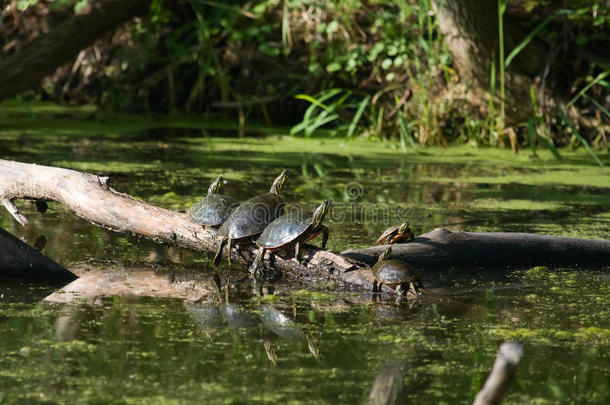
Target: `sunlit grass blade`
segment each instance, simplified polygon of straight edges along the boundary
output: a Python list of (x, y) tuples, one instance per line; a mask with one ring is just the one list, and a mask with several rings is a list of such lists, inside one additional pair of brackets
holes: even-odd
[(318, 117), (315, 121), (310, 124), (305, 130), (305, 136), (308, 137), (318, 128), (322, 126), (339, 118), (339, 114), (332, 114), (322, 118)]
[(419, 153), (418, 147), (416, 142), (412, 135), (409, 131), (406, 121), (403, 115), (399, 113), (398, 117), (399, 123), (399, 132), (401, 139), (401, 146), (406, 154), (406, 148), (405, 137), (413, 149), (417, 153)]
[(504, 62), (504, 67), (508, 67), (512, 61), (533, 39), (544, 27), (554, 19), (559, 16), (564, 14), (568, 14), (575, 13), (575, 10), (565, 9), (560, 9), (552, 14), (537, 26), (527, 35), (525, 39), (518, 44), (509, 54)]
[(371, 96), (369, 95), (364, 98), (360, 103), (356, 112), (349, 126), (349, 128), (347, 134), (347, 139), (351, 139), (362, 116), (364, 111), (370, 102)]
[[(562, 160), (562, 157), (555, 146), (551, 140), (539, 134), (536, 128), (536, 123), (537, 119), (533, 117), (528, 121), (528, 135), (530, 146), (534, 155), (537, 156), (535, 145), (535, 140), (538, 139), (553, 155), (557, 160)], [(544, 126), (544, 122), (541, 121), (540, 124)]]
[(308, 127), (312, 125), (312, 116), (318, 107), (325, 111), (331, 108), (325, 104), (324, 105), (324, 101), (335, 96), (340, 93), (343, 89), (330, 89), (320, 96), (318, 98), (305, 94), (299, 94), (295, 95), (295, 98), (307, 101), (311, 103), (311, 104), (306, 110), (303, 116), (303, 120), (298, 124), (292, 127), (290, 131), (290, 135), (294, 135), (302, 131), (305, 131)]
[(584, 97), (588, 100), (590, 101), (608, 117), (610, 118), (610, 113), (607, 109), (594, 99), (585, 94)]
[(536, 140), (537, 132), (535, 128), (535, 120), (533, 117), (528, 120), (528, 140), (533, 157), (537, 157), (536, 146), (535, 144)]
[(308, 137), (312, 134), (314, 130), (334, 120), (339, 118), (339, 114), (331, 114), (344, 104), (344, 103), (351, 94), (351, 92), (347, 92), (331, 104), (315, 118), (311, 124), (306, 127), (305, 132), (305, 136)]
[(604, 165), (597, 155), (591, 148), (585, 138), (581, 136), (579, 132), (578, 132), (570, 119), (560, 111), (559, 114), (562, 119), (566, 124), (572, 131), (575, 137), (581, 142), (588, 152), (594, 159), (600, 167), (604, 167)]
[(575, 95), (568, 103), (568, 107), (575, 103), (578, 99), (582, 96), (594, 85), (603, 79), (610, 74), (610, 70), (605, 70), (607, 71), (602, 72), (597, 76)]

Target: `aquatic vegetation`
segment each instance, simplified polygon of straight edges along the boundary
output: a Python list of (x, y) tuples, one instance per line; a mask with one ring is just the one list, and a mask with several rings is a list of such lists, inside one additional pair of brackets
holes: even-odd
[[(396, 303), (385, 298), (373, 301), (370, 295), (339, 293), (329, 284), (273, 290), (274, 283), (264, 285), (266, 293), (258, 297), (236, 269), (224, 269), (234, 280), (228, 300), (257, 321), (246, 327), (232, 327), (219, 306), (216, 321), (201, 322), (190, 315), (183, 302), (167, 299), (108, 297), (95, 306), (58, 306), (38, 303), (54, 288), (3, 284), (0, 298), (0, 401), (4, 403), (82, 401), (88, 402), (165, 403), (237, 402), (246, 398), (259, 402), (360, 403), (367, 396), (376, 374), (391, 360), (405, 365), (406, 401), (416, 403), (470, 403), (490, 370), (499, 343), (512, 338), (524, 344), (525, 356), (504, 404), (556, 402), (569, 398), (580, 403), (602, 403), (608, 389), (607, 349), (610, 344), (610, 310), (607, 269), (558, 269), (534, 267), (491, 279), (489, 274), (450, 282), (455, 302)], [(541, 231), (556, 234), (606, 238), (609, 232), (607, 168), (599, 168), (582, 152), (565, 152), (563, 161), (556, 161), (549, 152), (540, 151), (538, 160), (500, 150), (465, 147), (440, 149), (434, 154), (402, 153), (396, 143), (291, 138), (278, 135), (262, 139), (206, 138), (183, 132), (128, 133), (107, 138), (86, 132), (58, 138), (49, 132), (24, 135), (15, 130), (0, 130), (0, 157), (79, 168), (109, 175), (111, 187), (169, 208), (186, 210), (201, 198), (211, 181), (221, 173), (227, 180), (223, 193), (242, 200), (267, 190), (281, 167), (287, 167), (291, 176), (285, 200), (312, 208), (327, 197), (335, 200), (325, 222), (330, 228), (329, 248), (336, 250), (373, 244), (382, 231), (395, 223), (396, 206), (417, 235), (443, 225), (454, 230), (507, 231)], [(32, 244), (38, 243), (43, 252), (68, 267), (90, 265), (115, 269), (135, 263), (171, 277), (210, 270), (210, 259), (194, 252), (159, 245), (130, 236), (103, 230), (74, 216), (68, 209), (52, 202), (43, 216), (28, 202), (17, 203), (32, 223), (23, 229), (10, 216), (0, 215), (0, 225)], [(258, 321), (264, 305), (281, 312), (315, 343), (320, 359), (313, 357), (305, 341), (280, 338)], [(278, 357), (278, 366), (269, 360), (264, 343), (271, 342)], [(77, 151), (74, 161), (66, 161), (66, 152)], [(134, 148), (127, 148), (123, 137), (129, 137)]]

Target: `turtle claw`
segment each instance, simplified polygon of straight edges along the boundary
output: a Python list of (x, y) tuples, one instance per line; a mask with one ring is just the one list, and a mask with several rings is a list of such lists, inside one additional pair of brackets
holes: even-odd
[(205, 229), (212, 239), (216, 240), (219, 234), (218, 230), (214, 228), (209, 227), (205, 228)]

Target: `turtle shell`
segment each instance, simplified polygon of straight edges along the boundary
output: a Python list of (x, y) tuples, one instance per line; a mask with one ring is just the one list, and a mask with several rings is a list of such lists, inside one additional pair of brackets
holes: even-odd
[(396, 235), (400, 226), (401, 225), (395, 225), (386, 229), (377, 240), (376, 242), (379, 244), (384, 243), (388, 243), (385, 241), (389, 238), (388, 237)]
[(239, 202), (232, 198), (216, 194), (210, 194), (205, 196), (195, 205), (187, 211), (189, 218), (192, 222), (200, 224), (204, 226), (219, 226), (227, 220), (234, 209), (239, 206)]
[(267, 225), (278, 217), (283, 213), (284, 203), (282, 197), (274, 193), (267, 193), (252, 198), (244, 202), (234, 210), (228, 218), (219, 229), (220, 235), (233, 239), (239, 239), (259, 234), (264, 230)]
[(276, 219), (267, 226), (255, 243), (260, 247), (267, 248), (276, 248), (288, 244), (296, 239), (305, 232), (312, 222), (312, 217), (304, 218), (303, 214), (291, 214), (283, 215)]
[(421, 284), (417, 270), (403, 261), (391, 259), (389, 260), (385, 260), (378, 262), (373, 266), (372, 271), (378, 282), (386, 285), (389, 287), (394, 288), (400, 284), (412, 281), (416, 284)]

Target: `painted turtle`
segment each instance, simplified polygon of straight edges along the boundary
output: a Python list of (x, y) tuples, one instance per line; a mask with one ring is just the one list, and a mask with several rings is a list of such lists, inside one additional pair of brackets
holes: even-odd
[(413, 240), (415, 236), (409, 226), (409, 222), (405, 222), (399, 225), (395, 225), (388, 228), (383, 232), (376, 242), (378, 244), (389, 244), (409, 242)]
[[(372, 269), (375, 280), (373, 284), (373, 292), (379, 292), (381, 285), (385, 285), (396, 290), (398, 294), (406, 294), (409, 290), (417, 296), (419, 288), (423, 288), (418, 271), (410, 265), (400, 260), (390, 258), (392, 248), (389, 247), (380, 255), (378, 260)], [(405, 290), (406, 286), (410, 287)]]
[(304, 216), (302, 212), (283, 215), (276, 219), (267, 226), (256, 241), (259, 249), (250, 269), (253, 274), (259, 273), (259, 268), (263, 261), (265, 250), (273, 251), (283, 247), (295, 247), (295, 259), (301, 264), (301, 259), (300, 254), (302, 245), (322, 233), (323, 234), (322, 249), (325, 248), (329, 236), (328, 228), (321, 224), (329, 208), (329, 200), (326, 200), (315, 208), (312, 216)]
[(230, 266), (231, 251), (232, 243), (246, 243), (250, 242), (264, 230), (266, 226), (283, 213), (284, 205), (283, 199), (280, 195), (286, 180), (286, 169), (274, 181), (269, 192), (252, 198), (244, 202), (233, 211), (229, 217), (218, 230), (221, 239), (215, 256), (213, 260), (213, 265), (216, 269), (222, 260), (222, 249), (228, 241), (228, 260)]
[(213, 237), (217, 237), (217, 228), (221, 226), (228, 218), (234, 209), (240, 205), (238, 201), (232, 198), (218, 194), (221, 188), (223, 179), (222, 176), (219, 176), (209, 187), (207, 195), (202, 198), (197, 204), (190, 208), (187, 212), (189, 219), (193, 222), (202, 225)]

